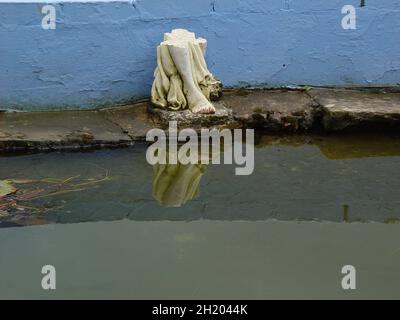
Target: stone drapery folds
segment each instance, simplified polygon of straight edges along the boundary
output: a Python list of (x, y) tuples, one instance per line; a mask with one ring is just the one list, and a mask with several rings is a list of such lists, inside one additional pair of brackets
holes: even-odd
[(189, 108), (194, 113), (206, 114), (215, 112), (215, 109), (211, 102), (218, 99), (221, 95), (222, 85), (220, 81), (214, 77), (208, 69), (204, 56), (207, 48), (207, 43), (206, 39), (200, 38), (196, 38), (194, 33), (188, 31), (183, 29), (175, 29), (170, 33), (164, 33), (164, 40), (157, 48), (157, 66), (154, 74), (155, 78), (152, 89), (151, 96), (151, 100), (154, 105), (158, 107), (176, 111)]

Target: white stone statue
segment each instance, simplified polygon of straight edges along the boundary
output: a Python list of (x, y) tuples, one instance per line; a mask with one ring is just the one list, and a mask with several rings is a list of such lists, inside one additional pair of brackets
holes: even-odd
[(151, 96), (151, 101), (155, 106), (172, 110), (183, 110), (188, 108), (194, 113), (202, 114), (215, 113), (215, 108), (211, 102), (220, 97), (222, 85), (209, 71), (204, 57), (207, 45), (207, 41), (202, 38), (196, 38), (194, 33), (188, 31), (183, 29), (175, 29), (170, 33), (164, 33), (164, 40), (157, 48), (157, 67), (154, 74), (155, 78), (152, 89)]

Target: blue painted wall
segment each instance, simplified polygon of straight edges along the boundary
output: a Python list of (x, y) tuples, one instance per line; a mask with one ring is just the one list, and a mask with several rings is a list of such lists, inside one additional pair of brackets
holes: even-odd
[[(304, 0), (136, 0), (134, 4), (128, 2), (90, 3), (63, 2), (55, 4), (57, 12), (57, 30), (42, 30), (41, 25), (40, 3), (0, 3), (0, 108), (31, 110), (69, 108), (91, 108), (148, 96), (152, 82), (155, 63), (155, 48), (162, 39), (163, 33), (175, 28), (186, 28), (207, 39), (209, 43), (207, 59), (211, 71), (221, 79), (226, 86), (257, 85), (273, 86), (306, 84), (310, 85), (395, 84), (400, 82), (400, 0), (365, 0), (365, 7), (360, 7), (360, 0), (332, 0), (326, 1)], [(343, 30), (341, 26), (342, 8), (346, 3), (357, 7), (357, 30)]]

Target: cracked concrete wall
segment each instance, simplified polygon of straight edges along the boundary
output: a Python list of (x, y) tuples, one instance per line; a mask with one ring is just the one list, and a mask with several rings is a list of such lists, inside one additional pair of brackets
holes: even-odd
[[(364, 85), (379, 84), (392, 85), (400, 82), (400, 0), (371, 1), (347, 0), (316, 1), (310, 0), (137, 0), (129, 2), (103, 2), (95, 3), (63, 2), (55, 4), (57, 16), (56, 30), (42, 30), (40, 8), (45, 4), (29, 3), (0, 3), (0, 109), (10, 108), (28, 110), (79, 108), (91, 108), (118, 103), (149, 96), (156, 60), (156, 47), (162, 39), (163, 33), (175, 28), (186, 28), (209, 41), (207, 60), (211, 71), (221, 79), (226, 86), (257, 85), (261, 86), (314, 85)], [(357, 30), (344, 30), (341, 26), (342, 15), (341, 10), (348, 3), (357, 8)]]

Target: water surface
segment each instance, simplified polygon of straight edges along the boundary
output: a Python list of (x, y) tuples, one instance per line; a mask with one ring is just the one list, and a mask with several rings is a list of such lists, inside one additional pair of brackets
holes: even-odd
[[(0, 297), (45, 298), (320, 298), (400, 298), (400, 229), (399, 225), (400, 211), (399, 189), (400, 141), (395, 135), (368, 135), (370, 136), (286, 137), (261, 136), (257, 140), (254, 174), (247, 176), (235, 176), (234, 165), (219, 165), (155, 168), (146, 163), (144, 145), (118, 150), (104, 150), (87, 153), (55, 153), (0, 157), (0, 180), (12, 179), (19, 183), (20, 192), (31, 196), (3, 212), (0, 221), (0, 266), (3, 276), (0, 282)], [(357, 290), (349, 292), (341, 289), (341, 266), (352, 263), (358, 271)], [(57, 269), (57, 290), (48, 292), (41, 289), (41, 266), (52, 263)], [(60, 181), (69, 186), (57, 189)]]

